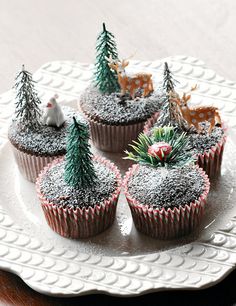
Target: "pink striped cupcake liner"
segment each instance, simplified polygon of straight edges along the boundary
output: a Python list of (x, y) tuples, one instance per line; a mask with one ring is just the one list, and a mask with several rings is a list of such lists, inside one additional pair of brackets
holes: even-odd
[(135, 164), (127, 171), (123, 182), (124, 190), (131, 212), (135, 227), (141, 232), (151, 237), (164, 240), (176, 238), (186, 235), (198, 227), (203, 215), (210, 186), (210, 183), (208, 177), (202, 169), (197, 166), (196, 167), (204, 179), (204, 192), (200, 195), (199, 199), (182, 207), (183, 206), (176, 207), (172, 209), (168, 208), (169, 209), (161, 208), (163, 209), (154, 208), (148, 205), (143, 205), (129, 194), (128, 187), (128, 181), (138, 169), (139, 165)]
[[(221, 167), (224, 149), (224, 148), (227, 138), (226, 134), (225, 133), (219, 143), (212, 147), (207, 151), (202, 154), (200, 153), (194, 156), (196, 160), (196, 164), (200, 167), (205, 171), (209, 178), (214, 178), (221, 174)], [(156, 122), (159, 115), (156, 113), (150, 118), (145, 123), (143, 132), (148, 135), (150, 131)], [(226, 133), (227, 130), (226, 126), (223, 125), (224, 132)]]
[(54, 204), (53, 201), (49, 201), (46, 197), (40, 190), (40, 184), (46, 172), (54, 165), (62, 162), (65, 158), (60, 158), (55, 160), (44, 168), (37, 179), (36, 184), (36, 189), (47, 223), (52, 229), (60, 235), (69, 238), (77, 239), (80, 238), (87, 238), (98, 234), (104, 231), (112, 225), (114, 221), (116, 212), (116, 208), (122, 183), (120, 172), (114, 164), (104, 158), (95, 155), (94, 160), (103, 164), (114, 172), (117, 183), (117, 187), (113, 194), (107, 199), (104, 202), (89, 208), (79, 208), (65, 207)]
[(224, 149), (227, 137), (225, 134), (219, 143), (218, 143), (207, 151), (202, 154), (197, 154), (196, 159), (196, 163), (206, 172), (210, 179), (218, 176), (221, 172), (221, 167)]
[(143, 133), (148, 134), (148, 133), (153, 126), (156, 122), (160, 114), (161, 113), (157, 112), (156, 113), (152, 115), (153, 116), (146, 120), (143, 131)]
[(91, 138), (95, 147), (103, 151), (112, 152), (123, 152), (133, 140), (136, 140), (138, 136), (143, 130), (145, 121), (140, 122), (132, 124), (122, 125), (112, 125), (101, 123), (95, 120), (86, 112), (81, 108), (80, 108), (88, 122), (89, 122)]
[(38, 156), (26, 153), (17, 149), (14, 145), (12, 145), (12, 149), (14, 156), (16, 162), (18, 166), (18, 168), (23, 177), (29, 181), (34, 183), (40, 172), (47, 164), (52, 162), (53, 160), (63, 156), (57, 156), (59, 155), (53, 156)]

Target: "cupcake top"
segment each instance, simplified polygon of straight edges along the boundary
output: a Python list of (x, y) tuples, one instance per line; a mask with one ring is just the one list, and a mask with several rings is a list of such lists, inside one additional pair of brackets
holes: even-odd
[[(11, 143), (18, 149), (26, 153), (38, 156), (47, 156), (64, 155), (66, 151), (66, 141), (67, 127), (72, 121), (72, 117), (78, 115), (75, 111), (69, 107), (61, 107), (57, 102), (58, 95), (56, 94), (49, 99), (43, 110), (35, 85), (35, 82), (31, 73), (27, 71), (23, 65), (21, 70), (17, 74), (14, 87), (15, 91), (15, 111), (13, 119), (8, 131), (8, 137)], [(78, 118), (85, 122), (82, 118)]]
[[(205, 132), (206, 133), (199, 134), (195, 132), (196, 133), (187, 133), (187, 137), (189, 137), (189, 141), (191, 144), (191, 150), (196, 154), (202, 154), (207, 151), (208, 151), (222, 140), (225, 134), (225, 133), (222, 127), (216, 127), (215, 126), (210, 134)], [(201, 124), (204, 125), (204, 124), (205, 123)]]
[(194, 107), (189, 106), (188, 102), (191, 98), (191, 92), (197, 90), (197, 85), (191, 88), (189, 92), (185, 93), (181, 96), (176, 92), (175, 87), (176, 83), (178, 83), (173, 77), (167, 63), (165, 62), (163, 80), (163, 89), (165, 96), (159, 117), (151, 130), (150, 129), (149, 135), (153, 135), (156, 128), (168, 125), (175, 128), (176, 133), (180, 135), (184, 130), (191, 146), (191, 152), (195, 154), (202, 154), (207, 151), (208, 151), (217, 144), (222, 141), (225, 135), (225, 131), (222, 124), (219, 111), (216, 107), (199, 105)]
[(134, 152), (126, 152), (128, 156), (126, 158), (139, 162), (139, 166), (133, 169), (132, 175), (128, 176), (127, 190), (130, 196), (136, 200), (142, 205), (147, 205), (151, 207), (160, 209), (163, 208), (167, 209), (186, 205), (198, 199), (203, 192), (205, 187), (205, 179), (200, 171), (193, 163), (193, 159), (190, 155), (187, 150), (189, 143), (185, 133), (183, 133), (179, 136), (176, 132), (173, 127), (165, 127), (154, 130), (153, 137), (144, 134), (140, 134), (137, 141), (132, 146)]
[(46, 125), (41, 122), (40, 123), (29, 128), (22, 127), (22, 124), (16, 117), (12, 122), (9, 128), (8, 135), (9, 139), (13, 145), (17, 147), (18, 149), (27, 153), (42, 156), (47, 155), (51, 156), (58, 155), (64, 155), (66, 151), (66, 138), (68, 126), (72, 123), (73, 116), (75, 116), (85, 123), (85, 120), (73, 109), (69, 107), (62, 106), (62, 110), (64, 115), (65, 120), (63, 124), (59, 127)]
[[(189, 149), (195, 154), (202, 154), (207, 151), (208, 151), (218, 143), (222, 140), (225, 135), (224, 129), (222, 127), (216, 126), (213, 128), (211, 133), (209, 134), (206, 130), (208, 129), (209, 123), (205, 122), (204, 123), (200, 123), (200, 124), (203, 128), (203, 132), (199, 134), (193, 129), (186, 131), (186, 137), (188, 137), (190, 145)], [(151, 135), (153, 134), (156, 128), (163, 126), (162, 117), (159, 118), (155, 124), (154, 124), (149, 133)], [(174, 127), (179, 135), (184, 131), (180, 129), (179, 129), (175, 122), (170, 120), (169, 124)]]
[(200, 196), (204, 191), (204, 186), (205, 184), (203, 176), (197, 168), (192, 166), (188, 166), (181, 168), (177, 168), (167, 169), (163, 167), (159, 168), (155, 168), (148, 166), (140, 165), (130, 178), (127, 184), (127, 189), (130, 195), (137, 200), (140, 204), (159, 209), (163, 208), (167, 209), (186, 205), (198, 200)]
[(85, 113), (90, 117), (95, 120), (102, 123), (114, 125), (123, 125), (135, 123), (144, 121), (160, 109), (163, 97), (160, 91), (156, 91), (151, 94), (147, 97), (139, 97), (133, 100), (127, 95), (123, 98), (118, 92), (114, 92), (109, 94), (102, 94), (97, 87), (93, 86), (89, 86), (82, 94), (80, 100), (80, 106)]
[(149, 117), (160, 109), (161, 99), (161, 94), (154, 90), (152, 78), (152, 74), (144, 72), (128, 75), (124, 69), (129, 65), (129, 60), (119, 60), (115, 39), (113, 34), (107, 30), (103, 22), (102, 32), (97, 36), (96, 53), (96, 59), (94, 69), (93, 83), (84, 92), (80, 98), (80, 106), (86, 115), (92, 119), (100, 123), (114, 125), (126, 125), (145, 121)]
[(82, 208), (94, 207), (96, 205), (100, 205), (110, 198), (120, 186), (119, 177), (117, 169), (110, 164), (110, 166), (101, 159), (97, 158), (93, 158), (90, 148), (88, 126), (81, 122), (78, 122), (74, 116), (73, 121), (70, 126), (67, 138), (67, 151), (64, 159), (54, 161), (49, 167), (44, 170), (39, 177), (37, 185), (42, 196), (44, 198), (51, 203), (57, 205), (64, 207), (75, 208), (77, 207)]
[(70, 207), (74, 208), (78, 207), (83, 208), (94, 207), (94, 205), (99, 205), (107, 199), (114, 193), (117, 188), (117, 181), (114, 172), (103, 164), (93, 160), (93, 164), (96, 175), (96, 183), (90, 188), (79, 188), (76, 186), (72, 186), (67, 184), (64, 178), (65, 176), (65, 161), (62, 162), (55, 164), (47, 170), (47, 171), (41, 179), (39, 189), (40, 187), (40, 191), (47, 200), (52, 203), (64, 207)]

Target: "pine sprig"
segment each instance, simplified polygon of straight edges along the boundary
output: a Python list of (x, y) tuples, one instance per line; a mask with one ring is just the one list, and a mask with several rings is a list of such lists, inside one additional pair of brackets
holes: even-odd
[(92, 154), (90, 150), (89, 139), (89, 132), (87, 126), (84, 124), (76, 121), (75, 117), (73, 117), (73, 122), (69, 128), (69, 133), (67, 143), (67, 151), (65, 159), (66, 160), (65, 169), (65, 173), (64, 178), (66, 183), (72, 187), (81, 188), (86, 188), (93, 187), (96, 183), (97, 178), (92, 160)]
[(118, 82), (117, 74), (113, 71), (112, 71), (108, 65), (107, 58), (111, 57), (114, 59), (118, 59), (118, 54), (116, 45), (114, 35), (106, 29), (105, 23), (103, 23), (103, 30), (98, 36), (96, 46), (96, 57), (94, 77), (95, 85), (103, 93), (110, 93), (114, 92), (119, 91), (120, 88)]
[(41, 103), (34, 86), (35, 83), (32, 78), (32, 74), (24, 69), (24, 64), (21, 71), (17, 74), (15, 83), (14, 88), (16, 92), (16, 103), (15, 101), (16, 108), (15, 110), (16, 116), (22, 124), (26, 127), (39, 126), (40, 122), (41, 111), (39, 106)]
[[(152, 137), (146, 135), (142, 133), (138, 136), (138, 141), (133, 141), (133, 144), (130, 145), (134, 152), (124, 151), (128, 155), (123, 159), (129, 159), (138, 162), (138, 163), (150, 165), (154, 167), (180, 167), (194, 161), (191, 155), (188, 151), (189, 147), (188, 139), (185, 132), (180, 135), (171, 127), (155, 128)], [(162, 158), (152, 156), (148, 152), (149, 147), (155, 144), (160, 142), (164, 142), (170, 145), (172, 148), (171, 152), (166, 156), (164, 158), (164, 154), (162, 151)]]

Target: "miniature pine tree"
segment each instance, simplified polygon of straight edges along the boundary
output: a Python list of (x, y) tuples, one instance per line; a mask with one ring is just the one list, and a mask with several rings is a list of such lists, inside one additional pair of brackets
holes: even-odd
[(114, 92), (119, 91), (119, 87), (118, 80), (116, 73), (108, 67), (108, 63), (107, 59), (111, 56), (114, 60), (118, 58), (118, 54), (115, 41), (114, 39), (114, 35), (106, 29), (104, 22), (103, 25), (103, 31), (99, 35), (97, 39), (96, 50), (96, 56), (95, 71), (94, 75), (95, 79), (95, 85), (99, 88), (100, 92), (105, 93), (110, 93)]
[(16, 81), (14, 87), (16, 91), (16, 111), (15, 109), (16, 116), (21, 122), (24, 126), (29, 127), (35, 126), (39, 125), (41, 112), (39, 106), (41, 102), (38, 96), (34, 87), (34, 82), (32, 78), (32, 74), (25, 69), (23, 64), (22, 69), (16, 76)]
[(175, 91), (175, 86), (177, 82), (173, 77), (173, 75), (170, 70), (166, 61), (164, 64), (163, 89), (164, 89), (166, 95), (166, 99), (164, 104), (163, 107), (163, 113), (166, 118), (163, 118), (165, 126), (167, 123), (168, 125), (168, 121), (170, 122), (174, 119), (175, 119), (177, 111), (176, 108), (176, 106), (172, 103), (171, 102), (169, 98), (170, 93)]
[(69, 134), (67, 142), (67, 151), (65, 159), (66, 160), (65, 169), (65, 182), (69, 185), (73, 187), (82, 188), (93, 187), (96, 183), (96, 175), (93, 164), (92, 159), (92, 155), (90, 150), (89, 139), (89, 134), (88, 129), (86, 125), (76, 121), (75, 117), (73, 117), (73, 122), (70, 128)]
[(177, 82), (173, 77), (173, 75), (169, 69), (168, 64), (166, 61), (164, 64), (164, 72), (163, 83), (163, 87), (167, 94), (168, 93), (171, 91), (173, 91)]

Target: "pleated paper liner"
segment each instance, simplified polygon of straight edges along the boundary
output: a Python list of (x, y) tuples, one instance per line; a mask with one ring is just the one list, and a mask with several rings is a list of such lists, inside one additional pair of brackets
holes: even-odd
[(122, 182), (120, 173), (117, 167), (109, 161), (101, 157), (95, 156), (94, 160), (103, 164), (114, 172), (117, 183), (117, 187), (114, 193), (107, 199), (104, 202), (89, 208), (81, 208), (63, 207), (55, 204), (47, 199), (45, 195), (40, 192), (40, 183), (43, 177), (48, 170), (50, 168), (54, 165), (63, 161), (63, 158), (57, 159), (47, 166), (44, 169), (40, 174), (36, 182), (36, 190), (48, 225), (56, 232), (60, 235), (69, 238), (77, 239), (80, 238), (87, 238), (98, 234), (110, 227), (113, 223), (115, 218), (117, 202), (119, 197)]
[(167, 209), (163, 208), (162, 209), (154, 208), (148, 205), (143, 205), (129, 194), (128, 187), (128, 182), (133, 175), (138, 170), (139, 165), (135, 164), (129, 169), (126, 174), (123, 182), (124, 190), (131, 212), (135, 227), (141, 232), (151, 237), (164, 240), (165, 239), (171, 239), (180, 237), (188, 234), (198, 227), (203, 215), (210, 186), (208, 177), (202, 169), (197, 166), (196, 167), (204, 179), (204, 191), (197, 200), (191, 203), (187, 203), (184, 207), (181, 206)]
[(41, 171), (47, 164), (52, 162), (55, 159), (62, 157), (57, 155), (53, 156), (38, 156), (31, 154), (26, 153), (17, 149), (14, 145), (11, 145), (14, 156), (16, 162), (18, 166), (18, 168), (23, 177), (29, 181), (35, 183), (36, 179)]
[(145, 121), (124, 125), (112, 125), (101, 123), (95, 120), (86, 112), (80, 107), (80, 109), (89, 123), (90, 127), (90, 132), (91, 138), (95, 147), (103, 151), (112, 152), (123, 152), (133, 140), (136, 140), (138, 136), (143, 130)]
[[(213, 146), (202, 154), (200, 153), (194, 156), (196, 160), (197, 165), (203, 169), (209, 177), (210, 178), (215, 178), (220, 175), (221, 171), (221, 167), (224, 149), (225, 144), (227, 139), (226, 133), (227, 129), (225, 125), (223, 125), (224, 133), (224, 134), (220, 142)], [(150, 118), (145, 123), (143, 132), (148, 135), (150, 131), (153, 127), (156, 122), (159, 115), (160, 114), (156, 113)]]
[(157, 112), (154, 114), (148, 119), (147, 120), (145, 123), (143, 131), (143, 133), (148, 134), (150, 130), (154, 125), (156, 123), (158, 118), (160, 114), (161, 113)]

